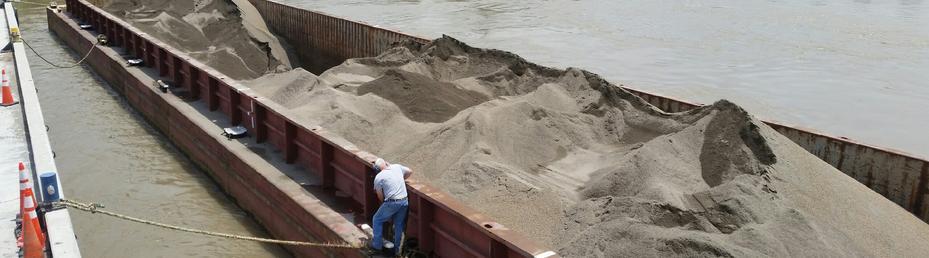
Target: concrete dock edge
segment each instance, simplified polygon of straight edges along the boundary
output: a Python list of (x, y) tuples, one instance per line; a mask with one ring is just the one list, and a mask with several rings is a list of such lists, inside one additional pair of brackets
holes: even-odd
[[(47, 172), (58, 172), (53, 153), (46, 129), (46, 125), (33, 79), (31, 69), (26, 54), (27, 50), (23, 42), (15, 40), (11, 42), (15, 60), (17, 84), (24, 116), (28, 143), (32, 163), (33, 179), (37, 186), (43, 185), (39, 174)], [(43, 213), (49, 245), (48, 247), (53, 257), (81, 257), (80, 251), (74, 231), (70, 215), (68, 209), (59, 209)], [(19, 27), (16, 14), (11, 2), (3, 3), (7, 26), (11, 29)], [(56, 185), (60, 197), (64, 198), (65, 194), (59, 180), (50, 184)], [(35, 188), (37, 200), (42, 201), (41, 189)]]

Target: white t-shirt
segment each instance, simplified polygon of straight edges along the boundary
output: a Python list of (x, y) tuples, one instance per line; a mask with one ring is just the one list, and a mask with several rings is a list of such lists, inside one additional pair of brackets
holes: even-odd
[(378, 173), (375, 177), (374, 182), (374, 190), (380, 190), (384, 195), (384, 201), (391, 199), (397, 200), (398, 199), (402, 199), (407, 197), (407, 193), (405, 185), (404, 176), (410, 172), (410, 169), (404, 166), (397, 164), (392, 164)]

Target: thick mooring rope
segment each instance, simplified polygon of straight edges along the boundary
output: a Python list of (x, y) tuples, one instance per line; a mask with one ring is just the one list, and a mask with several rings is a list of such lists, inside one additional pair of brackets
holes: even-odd
[(86, 203), (65, 199), (61, 199), (57, 204), (73, 208), (94, 214), (102, 214), (120, 219), (158, 227), (173, 230), (204, 235), (218, 237), (233, 239), (285, 245), (303, 246), (323, 248), (342, 249), (360, 249), (363, 247), (357, 245), (334, 243), (320, 243), (297, 241), (280, 240), (230, 234), (189, 228), (161, 223), (129, 216), (116, 213), (100, 209), (102, 205), (95, 203)]

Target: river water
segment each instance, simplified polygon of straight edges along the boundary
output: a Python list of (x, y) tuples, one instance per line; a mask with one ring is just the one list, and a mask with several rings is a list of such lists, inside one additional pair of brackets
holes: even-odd
[[(45, 117), (50, 128), (49, 132), (64, 190), (69, 198), (103, 203), (111, 210), (168, 223), (219, 231), (267, 237), (267, 233), (230, 199), (204, 172), (200, 170), (136, 112), (87, 67), (67, 69), (54, 69), (30, 52), (29, 58)], [(280, 257), (289, 255), (277, 246), (219, 239), (169, 231), (74, 211), (72, 217), (83, 257)], [(54, 62), (67, 64), (81, 58), (48, 31), (44, 9), (23, 4), (18, 11), (23, 35), (37, 51)]]
[(580, 67), (599, 74), (615, 83), (685, 100), (707, 103), (723, 98), (733, 101), (762, 118), (776, 120), (875, 145), (899, 149), (925, 157), (929, 157), (929, 58), (929, 5), (922, 0), (816, 0), (804, 1), (782, 0), (708, 0), (704, 1), (600, 0), (577, 1), (495, 0), (453, 1), (429, 0), (385, 1), (381, 0), (277, 0), (293, 5), (433, 39), (445, 33), (479, 47), (498, 48), (516, 53), (531, 61), (555, 67)]

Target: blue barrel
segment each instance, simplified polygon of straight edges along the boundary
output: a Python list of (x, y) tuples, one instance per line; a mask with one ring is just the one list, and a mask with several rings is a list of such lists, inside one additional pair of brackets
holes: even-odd
[(43, 202), (54, 202), (59, 200), (60, 198), (58, 186), (57, 173), (53, 172), (48, 172), (40, 175), (40, 179), (43, 198)]

